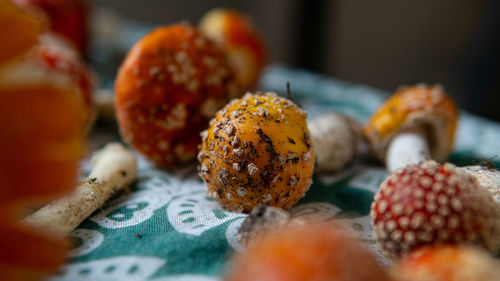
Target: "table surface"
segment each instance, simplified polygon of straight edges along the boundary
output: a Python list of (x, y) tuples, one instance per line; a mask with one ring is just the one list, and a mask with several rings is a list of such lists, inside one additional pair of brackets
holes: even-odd
[[(77, 241), (77, 245), (70, 253), (70, 259), (51, 280), (117, 280), (121, 281), (138, 280), (220, 280), (231, 256), (242, 248), (235, 235), (245, 218), (245, 214), (224, 211), (215, 201), (205, 196), (206, 188), (197, 174), (195, 164), (167, 172), (156, 168), (139, 155), (139, 173), (137, 182), (131, 187), (131, 191), (118, 196), (82, 223), (71, 235)], [(368, 216), (370, 203), (380, 183), (388, 174), (382, 166), (362, 158), (338, 173), (315, 175), (313, 184), (303, 199), (291, 211), (292, 215), (314, 220), (329, 220), (333, 219), (345, 221), (345, 229), (373, 248), (381, 263), (388, 264), (374, 244)], [(310, 113), (308, 119), (329, 111), (343, 112), (364, 123), (386, 97), (388, 93), (357, 84), (348, 83), (301, 70), (275, 65), (267, 68), (260, 82), (259, 89), (283, 94), (286, 89), (286, 82), (290, 80), (293, 97)], [(500, 124), (461, 111), (455, 149), (449, 160), (458, 165), (476, 164), (482, 160), (488, 159), (498, 165), (500, 161), (496, 156), (500, 151)], [(100, 140), (113, 139), (104, 133), (95, 135)]]

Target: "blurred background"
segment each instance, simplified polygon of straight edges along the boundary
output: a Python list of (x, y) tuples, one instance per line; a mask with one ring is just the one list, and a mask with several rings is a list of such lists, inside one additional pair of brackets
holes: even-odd
[(451, 0), (429, 1), (407, 1), (387, 0), (371, 1), (349, 0), (314, 1), (268, 0), (239, 1), (193, 0), (173, 1), (155, 0), (93, 0), (92, 4), (99, 8), (106, 8), (127, 20), (154, 26), (174, 23), (185, 20), (195, 24), (206, 11), (215, 7), (225, 7), (237, 9), (249, 15), (262, 32), (269, 45), (272, 62), (306, 69), (326, 75), (391, 91), (400, 85), (422, 82), (442, 84), (461, 108), (481, 116), (500, 121), (500, 1), (490, 0), (461, 1)]

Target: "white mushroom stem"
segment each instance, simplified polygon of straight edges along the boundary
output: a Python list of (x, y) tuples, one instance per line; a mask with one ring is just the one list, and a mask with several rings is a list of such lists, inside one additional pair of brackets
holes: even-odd
[(137, 162), (134, 155), (118, 143), (112, 143), (107, 145), (101, 150), (94, 154), (91, 161), (92, 171), (88, 178), (78, 185), (72, 194), (50, 203), (22, 220), (20, 224), (30, 227), (43, 230), (58, 237), (65, 237), (81, 223), (86, 218), (99, 208), (114, 194), (127, 185), (133, 182), (137, 174)]
[(401, 168), (413, 163), (418, 163), (422, 161), (430, 159), (430, 150), (429, 145), (424, 133), (418, 130), (403, 132), (394, 137), (388, 147), (386, 154), (386, 166), (390, 173), (392, 173), (399, 168)]

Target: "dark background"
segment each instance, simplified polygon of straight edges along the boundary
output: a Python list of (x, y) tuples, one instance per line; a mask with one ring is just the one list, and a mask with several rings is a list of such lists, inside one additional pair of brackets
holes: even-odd
[(468, 0), (411, 1), (385, 0), (370, 1), (360, 0), (305, 1), (269, 0), (238, 1), (194, 0), (173, 1), (151, 0), (94, 0), (94, 5), (109, 8), (126, 18), (155, 25), (170, 24), (185, 20), (195, 24), (207, 10), (217, 7), (226, 7), (238, 9), (252, 17), (268, 42), (273, 62), (278, 62), (291, 66), (304, 68), (330, 76), (365, 84), (391, 91), (403, 84), (412, 84), (420, 82), (441, 83), (462, 109), (500, 121), (500, 1), (490, 0)]

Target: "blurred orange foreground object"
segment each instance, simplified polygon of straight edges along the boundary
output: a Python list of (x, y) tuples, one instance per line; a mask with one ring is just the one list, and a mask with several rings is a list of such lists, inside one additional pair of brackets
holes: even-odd
[(0, 174), (1, 183), (0, 196), (0, 205), (9, 204), (17, 204), (19, 200), (28, 200), (32, 201), (37, 198), (44, 201), (67, 192), (74, 186), (78, 168), (78, 160), (82, 157), (83, 139), (80, 119), (81, 105), (74, 93), (68, 90), (58, 89), (45, 85), (23, 88), (0, 88), (0, 96), (2, 100), (0, 104), (0, 125), (2, 129), (0, 133)]
[[(75, 93), (75, 88), (69, 83), (59, 83), (58, 75), (48, 77), (45, 72), (24, 62), (29, 56), (19, 60), (14, 59), (28, 53), (38, 41), (39, 26), (37, 22), (5, 0), (0, 0), (0, 25), (3, 29), (0, 33), (0, 100), (0, 199), (0, 275), (2, 280), (38, 280), (54, 272), (63, 261), (67, 250), (67, 242), (59, 238), (50, 238), (18, 226), (18, 222), (23, 214), (21, 211), (32, 206), (31, 203), (43, 203), (71, 190), (76, 180), (79, 160), (83, 151), (83, 126), (81, 117), (83, 113), (81, 97)], [(24, 68), (18, 66), (29, 66)]]
[(0, 273), (3, 280), (39, 280), (49, 275), (54, 273), (54, 269), (58, 267), (64, 261), (68, 247), (67, 241), (59, 238), (54, 238), (48, 237), (42, 234), (27, 230), (11, 224), (0, 223), (0, 261)]
[(268, 58), (266, 43), (262, 38), (250, 19), (245, 15), (236, 11), (228, 9), (214, 9), (205, 14), (200, 21), (200, 29), (210, 38), (220, 43), (225, 50), (231, 65), (234, 68), (237, 81), (242, 90), (246, 91), (251, 89), (257, 81), (264, 66), (266, 65)]
[(0, 65), (7, 61), (23, 55), (25, 53), (38, 42), (38, 36), (42, 29), (42, 23), (36, 19), (31, 17), (28, 13), (22, 10), (11, 3), (10, 0), (0, 0), (0, 25), (1, 29), (0, 36)]
[(490, 256), (484, 251), (470, 246), (460, 245), (442, 245), (440, 246), (431, 246), (420, 248), (401, 259), (392, 272), (394, 279), (398, 281), (470, 281), (474, 280), (481, 281), (496, 281), (500, 280), (500, 262)]
[(326, 223), (284, 227), (278, 231), (256, 236), (250, 244), (248, 249), (236, 258), (225, 281), (248, 281), (252, 280), (267, 281), (296, 281), (347, 281), (388, 280), (388, 275), (380, 266), (371, 252), (357, 241), (336, 229), (334, 224)]

